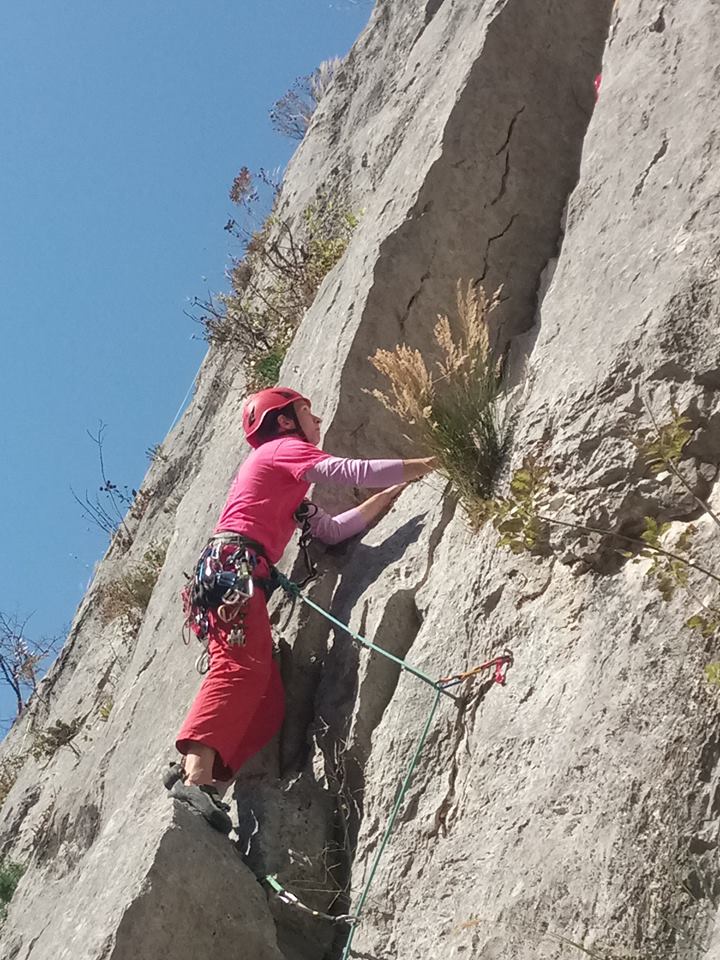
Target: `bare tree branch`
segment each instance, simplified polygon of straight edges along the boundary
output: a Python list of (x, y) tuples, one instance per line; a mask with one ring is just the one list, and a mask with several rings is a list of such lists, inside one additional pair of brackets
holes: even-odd
[(72, 487), (70, 489), (73, 497), (80, 507), (86, 519), (103, 531), (112, 539), (120, 529), (129, 540), (131, 535), (125, 524), (125, 514), (131, 506), (136, 495), (136, 490), (129, 490), (127, 486), (121, 488), (107, 477), (105, 468), (103, 448), (106, 424), (100, 419), (96, 435), (89, 430), (85, 430), (93, 443), (97, 446), (102, 484), (98, 492), (105, 495), (109, 506), (105, 505), (97, 494), (92, 501), (86, 490), (83, 500), (79, 497)]
[(292, 139), (302, 140), (319, 103), (326, 93), (342, 63), (341, 59), (336, 57), (323, 61), (313, 73), (297, 78), (291, 87), (274, 105), (270, 113), (271, 124), (276, 131)]
[(33, 640), (28, 637), (25, 630), (29, 617), (23, 620), (0, 612), (0, 682), (10, 688), (16, 700), (16, 716), (20, 714), (30, 697), (36, 692), (41, 673), (50, 656), (55, 654), (59, 645), (59, 638)]

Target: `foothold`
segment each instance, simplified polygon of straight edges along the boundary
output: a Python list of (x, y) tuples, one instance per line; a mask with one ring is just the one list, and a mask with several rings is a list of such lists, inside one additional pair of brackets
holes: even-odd
[(661, 33), (665, 31), (666, 25), (664, 14), (664, 7), (661, 7), (656, 19), (650, 26), (649, 28), (651, 32)]

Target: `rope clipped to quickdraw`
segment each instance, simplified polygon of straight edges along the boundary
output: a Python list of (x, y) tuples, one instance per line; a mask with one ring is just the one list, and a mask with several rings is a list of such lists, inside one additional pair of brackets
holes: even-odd
[[(505, 686), (508, 670), (514, 661), (513, 653), (509, 650), (469, 670), (434, 680), (427, 674), (369, 640), (349, 627), (302, 593), (301, 586), (275, 570), (274, 575), (275, 583), (281, 587), (294, 603), (299, 599), (364, 646), (397, 664), (401, 669), (412, 674), (433, 688), (435, 694), (432, 705), (415, 748), (409, 767), (402, 781), (381, 839), (353, 914), (341, 917), (352, 924), (341, 960), (347, 960), (351, 950), (352, 941), (381, 859), (390, 839), (398, 815), (411, 784), (440, 702), (443, 695), (456, 699), (448, 689), (475, 678), (485, 671), (494, 668), (491, 683)], [(299, 902), (294, 896), (267, 877), (266, 879), (279, 895), (282, 889), (284, 902), (298, 906)], [(334, 920), (339, 918), (325, 915), (304, 908), (315, 915)]]
[(291, 580), (277, 570), (275, 575), (276, 581), (279, 585), (293, 601), (299, 600), (317, 612), (362, 645), (397, 664), (401, 669), (412, 674), (435, 689), (441, 689), (442, 685), (422, 671), (388, 651), (383, 649), (349, 627), (302, 593), (300, 585)]
[(301, 585), (291, 580), (279, 571), (275, 571), (275, 581), (294, 602), (300, 600), (350, 636), (362, 645), (397, 664), (401, 669), (412, 674), (435, 689), (445, 693), (449, 688), (474, 677), (490, 667), (495, 667), (494, 682), (505, 685), (507, 670), (513, 663), (513, 655), (508, 649), (497, 657), (487, 661), (468, 671), (435, 680), (427, 674), (401, 658), (384, 649), (350, 628), (308, 597), (302, 593)]
[(333, 915), (322, 912), (309, 907), (300, 901), (298, 897), (281, 885), (277, 880), (277, 875), (268, 875), (263, 879), (272, 889), (280, 901), (309, 914), (315, 917), (327, 920), (336, 923), (344, 923), (353, 924), (358, 922), (359, 918), (350, 914), (345, 914)]

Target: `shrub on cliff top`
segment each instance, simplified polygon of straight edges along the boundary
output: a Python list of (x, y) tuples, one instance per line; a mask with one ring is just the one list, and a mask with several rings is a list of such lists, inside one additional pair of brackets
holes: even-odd
[(344, 254), (357, 221), (342, 199), (319, 190), (315, 203), (306, 208), (296, 226), (271, 211), (260, 227), (251, 233), (248, 225), (254, 223), (256, 211), (268, 199), (261, 189), (270, 182), (264, 173), (257, 188), (250, 172), (245, 167), (232, 186), (231, 196), (244, 212), (242, 222), (229, 221), (228, 230), (244, 244), (244, 256), (235, 260), (229, 274), (232, 291), (204, 302), (196, 300), (195, 305), (203, 311), (197, 319), (204, 325), (205, 338), (211, 343), (236, 347), (242, 354), (250, 389), (263, 387), (276, 382), (283, 359), (296, 329), (315, 297), (323, 279)]
[(390, 381), (389, 392), (373, 391), (373, 395), (387, 408), (402, 419), (429, 453), (437, 457), (442, 470), (451, 482), (474, 526), (483, 503), (492, 493), (496, 474), (506, 447), (508, 432), (498, 409), (501, 386), (500, 366), (491, 348), (487, 325), (487, 317), (498, 302), (498, 293), (489, 301), (483, 290), (469, 283), (466, 290), (457, 282), (457, 310), (460, 329), (459, 339), (454, 339), (448, 316), (440, 316), (433, 332), (442, 357), (436, 363), (438, 374), (434, 377), (419, 351), (400, 344), (394, 351), (378, 350), (371, 359), (373, 366)]
[(322, 62), (318, 68), (310, 74), (297, 78), (291, 87), (274, 105), (270, 112), (270, 120), (274, 129), (283, 135), (296, 140), (302, 140), (317, 106), (326, 93), (342, 62), (341, 58), (334, 57)]

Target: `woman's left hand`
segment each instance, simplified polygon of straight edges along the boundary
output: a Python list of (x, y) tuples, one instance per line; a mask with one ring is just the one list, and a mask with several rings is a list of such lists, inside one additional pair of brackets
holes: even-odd
[(393, 502), (408, 485), (408, 482), (402, 482), (382, 491), (382, 496), (386, 498), (389, 506)]

